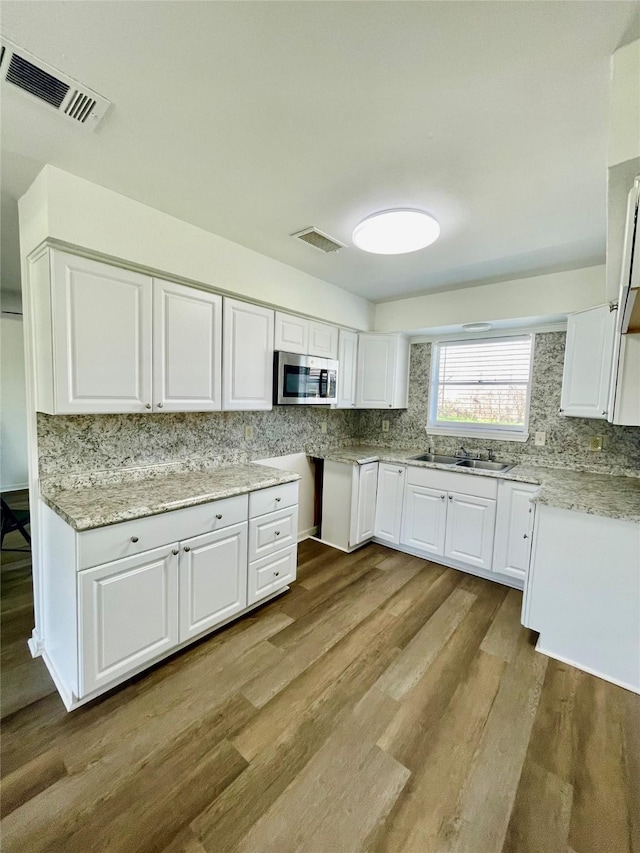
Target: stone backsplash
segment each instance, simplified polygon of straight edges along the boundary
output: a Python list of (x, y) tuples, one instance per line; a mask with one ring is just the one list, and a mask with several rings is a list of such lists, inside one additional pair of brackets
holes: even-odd
[[(442, 453), (456, 453), (462, 444), (472, 453), (481, 452), (484, 456), (490, 447), (498, 459), (513, 462), (520, 461), (532, 464), (560, 466), (618, 472), (622, 469), (640, 470), (640, 427), (614, 426), (605, 421), (561, 416), (559, 413), (566, 334), (562, 331), (536, 334), (530, 408), (529, 439), (525, 442), (467, 439), (437, 435), (428, 437), (425, 430), (428, 414), (431, 343), (418, 343), (411, 345), (411, 359), (408, 409), (392, 411), (373, 410), (360, 412), (359, 435), (361, 443), (406, 448), (426, 449), (430, 445)], [(603, 452), (589, 452), (588, 441), (590, 435), (603, 435), (604, 447)], [(542, 448), (534, 445), (535, 431), (546, 431), (546, 444)], [(382, 433), (382, 419), (390, 420), (389, 433)]]
[[(640, 427), (615, 427), (604, 421), (559, 416), (565, 334), (552, 332), (536, 335), (529, 428), (531, 437), (525, 443), (468, 439), (440, 436), (426, 438), (428, 407), (431, 344), (412, 344), (408, 410), (333, 411), (325, 408), (277, 407), (267, 412), (179, 413), (61, 416), (38, 415), (38, 435), (41, 476), (46, 478), (118, 468), (159, 465), (207, 457), (229, 464), (305, 451), (305, 445), (316, 443), (328, 448), (360, 443), (421, 451), (430, 444), (442, 452), (456, 452), (462, 442), (469, 451), (485, 453), (490, 446), (500, 460), (541, 465), (556, 465), (618, 473), (623, 470), (640, 470)], [(588, 438), (592, 435), (604, 436), (604, 452), (588, 452)], [(540, 429), (546, 432), (546, 446), (536, 448), (532, 434)], [(253, 426), (254, 439), (245, 440), (245, 426)], [(390, 432), (382, 433), (382, 419), (390, 420)], [(326, 420), (327, 434), (321, 431)]]

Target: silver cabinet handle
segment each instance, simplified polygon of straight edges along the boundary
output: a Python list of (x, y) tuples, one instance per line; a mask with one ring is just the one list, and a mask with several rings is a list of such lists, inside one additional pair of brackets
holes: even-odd
[(153, 407), (150, 405), (152, 404), (148, 403), (146, 405), (145, 403), (145, 408), (149, 410)]
[(564, 411), (564, 409), (563, 408), (559, 408), (559, 413), (563, 413)]
[(179, 553), (179, 549), (172, 549), (172, 554), (174, 555), (178, 555)]
[(189, 552), (191, 550), (190, 547), (191, 546), (184, 546), (184, 550), (185, 552)]
[(607, 411), (605, 409), (603, 412), (602, 410), (602, 415), (605, 416), (607, 415)]
[(275, 500), (276, 502), (280, 502), (281, 501), (281, 497), (276, 497)]
[(453, 496), (451, 495), (449, 495), (448, 498), (450, 501), (453, 500)]
[(131, 542), (133, 543), (137, 543), (139, 540), (140, 539), (136, 536), (132, 536), (131, 538)]
[(275, 536), (279, 536), (280, 535), (280, 531), (275, 531)]
[(401, 474), (403, 473), (403, 469), (398, 469), (397, 473)]
[(445, 496), (446, 498), (445, 494), (441, 494), (441, 496), (440, 496), (442, 500), (445, 500)]
[(278, 577), (280, 573), (279, 571), (275, 571), (274, 574), (274, 576)]
[(216, 516), (215, 516), (217, 520), (221, 520), (223, 516), (221, 515), (223, 514), (216, 514)]
[(159, 409), (163, 408), (163, 403), (161, 402), (157, 404), (157, 408), (159, 408)]
[(529, 537), (527, 533), (523, 534), (523, 538), (526, 539), (530, 538)]

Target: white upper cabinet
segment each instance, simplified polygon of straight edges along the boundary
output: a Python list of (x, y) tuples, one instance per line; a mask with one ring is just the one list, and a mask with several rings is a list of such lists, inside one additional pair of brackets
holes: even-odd
[(595, 308), (569, 315), (568, 321), (560, 413), (567, 416), (604, 419), (607, 417), (612, 365), (613, 346), (616, 317), (615, 312), (610, 310), (609, 305), (602, 305)]
[(338, 375), (337, 408), (355, 408), (356, 402), (357, 361), (358, 343), (358, 333), (341, 329), (339, 333), (339, 345), (338, 358), (339, 364)]
[(338, 331), (337, 327), (324, 323), (276, 311), (275, 318), (275, 350), (333, 359), (338, 358)]
[(153, 410), (176, 411), (215, 411), (222, 409), (221, 384), (222, 314), (222, 296), (179, 284), (155, 279), (154, 283), (153, 332)]
[(323, 357), (336, 360), (338, 356), (338, 331), (337, 327), (327, 324), (315, 321), (309, 321), (309, 331), (308, 354), (311, 356)]
[[(152, 279), (147, 276), (74, 255), (56, 251), (52, 253), (50, 304), (45, 293), (36, 293), (33, 300), (36, 310), (50, 311), (50, 317), (35, 317), (35, 326), (50, 325), (47, 337), (52, 341), (53, 370), (49, 374), (53, 381), (54, 394), (38, 394), (39, 401), (47, 399), (50, 406), (40, 408), (51, 413), (69, 413), (143, 412), (151, 408), (152, 352), (151, 332), (152, 320)], [(36, 359), (40, 364), (44, 358), (41, 352)], [(37, 381), (46, 381), (44, 371)], [(48, 282), (40, 281), (39, 286), (48, 287)]]
[(406, 336), (395, 334), (360, 333), (358, 344), (357, 381), (357, 408), (406, 408), (408, 403), (409, 342)]
[(380, 462), (378, 469), (378, 476), (375, 529), (374, 534), (376, 538), (393, 544), (399, 544), (405, 477), (405, 467), (393, 464)]
[(224, 297), (223, 321), (223, 410), (268, 410), (272, 408), (273, 390), (274, 316), (273, 310)]
[(291, 315), (280, 312), (275, 312), (275, 350), (301, 354), (304, 355), (308, 354), (309, 330), (309, 321), (304, 318)]

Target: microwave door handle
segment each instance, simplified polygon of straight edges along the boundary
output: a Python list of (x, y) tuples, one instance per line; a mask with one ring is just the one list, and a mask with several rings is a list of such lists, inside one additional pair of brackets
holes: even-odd
[(322, 398), (327, 397), (328, 393), (328, 369), (320, 369), (319, 395)]

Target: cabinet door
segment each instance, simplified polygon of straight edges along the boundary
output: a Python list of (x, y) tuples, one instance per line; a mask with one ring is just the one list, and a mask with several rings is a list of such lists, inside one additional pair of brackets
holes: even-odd
[(79, 572), (78, 583), (80, 651), (80, 692), (83, 696), (120, 678), (144, 664), (170, 651), (178, 642), (178, 570), (177, 545), (171, 545)]
[(272, 408), (273, 390), (274, 314), (272, 310), (225, 297), (223, 321), (223, 410), (268, 410)]
[(76, 413), (143, 412), (151, 407), (151, 369), (152, 281), (150, 277), (66, 253), (54, 252), (52, 268), (52, 300), (53, 312), (56, 413)]
[(530, 499), (540, 487), (534, 485), (504, 481), (500, 481), (498, 494), (493, 564), (493, 570), (524, 581), (528, 571), (532, 537), (534, 509)]
[(427, 554), (444, 555), (447, 506), (447, 493), (443, 491), (415, 485), (407, 484), (405, 491), (400, 540), (402, 544)]
[(445, 547), (445, 556), (458, 561), (467, 563), (487, 570), (491, 570), (495, 524), (496, 500), (474, 497), (453, 493), (448, 493)]
[(340, 329), (339, 336), (339, 346), (338, 359), (339, 363), (338, 374), (337, 408), (354, 408), (356, 404), (356, 387), (357, 367), (358, 333)]
[(374, 534), (376, 501), (377, 485), (377, 475), (378, 463), (374, 462), (359, 466), (358, 473), (357, 504), (355, 510), (355, 531), (352, 530), (350, 545), (354, 546), (372, 538)]
[(394, 335), (359, 334), (358, 345), (357, 390), (357, 408), (388, 408), (393, 406), (393, 385), (395, 373), (396, 340)]
[(395, 544), (399, 544), (405, 477), (405, 467), (380, 462), (378, 472), (375, 530), (375, 538)]
[(604, 305), (568, 316), (568, 320), (560, 413), (569, 416), (603, 419), (607, 417), (608, 404), (612, 367), (613, 344), (616, 315), (610, 310), (608, 305)]
[(180, 642), (196, 636), (224, 621), (247, 606), (247, 523), (243, 522), (218, 531), (193, 538), (180, 543)]
[(309, 321), (309, 331), (308, 354), (311, 356), (318, 356), (336, 360), (338, 356), (338, 331), (337, 327), (315, 321)]
[(153, 383), (154, 389), (153, 406), (155, 410), (174, 411), (215, 411), (221, 409), (222, 301), (219, 295), (178, 284), (155, 279), (154, 283), (153, 332)]
[(301, 354), (307, 354), (309, 337), (309, 322), (307, 319), (290, 315), (280, 312), (276, 312), (275, 317), (275, 350)]

